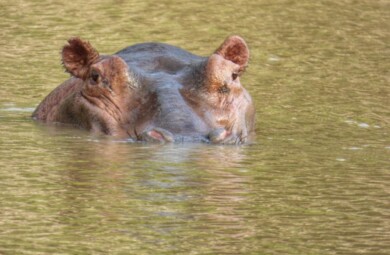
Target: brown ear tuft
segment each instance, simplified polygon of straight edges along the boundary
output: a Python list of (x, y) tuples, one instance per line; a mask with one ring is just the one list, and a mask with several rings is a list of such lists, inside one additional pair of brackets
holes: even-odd
[(96, 49), (94, 49), (90, 43), (86, 41), (84, 41), (77, 37), (68, 40), (68, 44), (63, 47), (62, 52), (62, 61), (66, 71), (70, 73), (74, 76), (80, 78), (84, 80), (88, 75), (90, 66), (95, 63), (99, 60), (99, 54)]
[(241, 37), (237, 36), (229, 36), (224, 42), (215, 52), (215, 53), (220, 55), (226, 59), (231, 61), (239, 65), (242, 72), (244, 70), (248, 63), (249, 57), (249, 50), (247, 45), (243, 39)]

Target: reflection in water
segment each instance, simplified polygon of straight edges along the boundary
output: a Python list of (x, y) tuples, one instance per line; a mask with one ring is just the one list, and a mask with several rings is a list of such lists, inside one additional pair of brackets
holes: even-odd
[[(253, 229), (249, 234), (248, 227), (251, 222), (244, 219), (239, 207), (246, 205), (247, 187), (247, 179), (234, 171), (228, 170), (240, 165), (245, 159), (245, 147), (227, 146), (211, 146), (199, 144), (166, 145), (125, 143), (104, 138), (94, 138), (87, 142), (79, 143), (66, 160), (58, 167), (63, 170), (61, 184), (63, 188), (60, 216), (59, 220), (66, 236), (80, 229), (80, 224), (93, 224), (97, 221), (101, 223), (100, 230), (107, 234), (130, 235), (139, 242), (147, 242), (158, 247), (163, 236), (184, 233), (199, 232), (205, 235), (209, 231), (218, 231), (221, 235), (233, 240), (238, 237), (253, 235)], [(93, 229), (83, 228), (86, 232), (81, 234), (86, 237), (94, 233)], [(203, 229), (199, 229), (199, 221), (208, 223)], [(209, 245), (217, 251), (222, 247)], [(148, 238), (141, 234), (148, 230)]]
[[(214, 1), (108, 1), (92, 0), (87, 3), (55, 1), (22, 1), (1, 2), (0, 75), (0, 254), (308, 254), (389, 254), (390, 218), (388, 207), (389, 187), (389, 101), (388, 71), (389, 1), (305, 1), (269, 0), (224, 2)], [(109, 54), (135, 43), (149, 41), (166, 42), (206, 56), (229, 34), (239, 34), (247, 41), (251, 51), (250, 64), (241, 82), (253, 96), (258, 113), (258, 142), (250, 146), (213, 146), (202, 144), (175, 144), (167, 145), (134, 143), (101, 136), (93, 136), (84, 131), (61, 125), (45, 125), (31, 121), (29, 114), (48, 92), (68, 77), (62, 70), (58, 51), (67, 39), (76, 35), (96, 43), (96, 47)]]

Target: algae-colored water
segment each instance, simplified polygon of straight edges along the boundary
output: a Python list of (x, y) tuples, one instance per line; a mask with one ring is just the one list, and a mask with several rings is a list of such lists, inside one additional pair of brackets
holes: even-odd
[[(179, 1), (56, 1), (10, 1), (0, 0), (0, 254), (390, 254), (390, 86), (390, 0), (337, 0)], [(257, 139), (253, 146), (216, 146), (201, 144), (135, 144), (106, 137), (97, 137), (83, 131), (56, 125), (44, 125), (32, 121), (29, 116), (43, 97), (68, 77), (61, 67), (59, 50), (71, 36), (79, 36), (90, 41), (101, 53), (110, 54), (132, 44), (149, 41), (157, 41), (176, 45), (199, 55), (208, 56), (230, 34), (238, 34), (245, 38), (251, 50), (250, 65), (241, 81), (254, 98), (257, 110)]]

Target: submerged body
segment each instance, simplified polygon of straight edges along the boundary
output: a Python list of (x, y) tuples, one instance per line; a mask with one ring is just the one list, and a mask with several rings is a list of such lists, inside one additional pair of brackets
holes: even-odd
[[(240, 83), (240, 76), (246, 67), (249, 56), (249, 51), (243, 39), (237, 36), (231, 36), (209, 57), (199, 57), (177, 47), (160, 43), (144, 43), (128, 47), (111, 56), (95, 58), (96, 52), (87, 47), (83, 50), (78, 49), (84, 42), (80, 40), (79, 47), (72, 47), (72, 40), (69, 41), (69, 51), (63, 50), (63, 60), (65, 68), (74, 76), (52, 92), (38, 107), (33, 115), (37, 120), (70, 123), (86, 129), (111, 135), (128, 136), (136, 140), (157, 141), (203, 141), (215, 143), (244, 143), (250, 141), (254, 134), (254, 107), (250, 96)], [(86, 88), (90, 88), (89, 99), (85, 95)], [(96, 72), (96, 64), (101, 68)], [(101, 81), (96, 87), (96, 80)], [(97, 112), (93, 106), (99, 107)], [(112, 102), (108, 104), (101, 101)]]

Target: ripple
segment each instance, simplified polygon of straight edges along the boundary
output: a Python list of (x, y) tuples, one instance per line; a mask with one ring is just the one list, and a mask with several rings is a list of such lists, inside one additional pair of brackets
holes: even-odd
[(369, 124), (365, 123), (360, 123), (359, 122), (358, 127), (364, 128), (368, 128), (371, 126)]
[(36, 109), (35, 108), (29, 107), (10, 107), (8, 108), (2, 108), (0, 109), (1, 111), (16, 112), (32, 112)]
[[(360, 122), (353, 120), (348, 119), (350, 120), (345, 120), (345, 124), (346, 123), (350, 125), (356, 125), (361, 128), (370, 128), (370, 125), (368, 123)], [(378, 125), (374, 125), (375, 128), (382, 128)]]
[(358, 147), (356, 147), (352, 146), (354, 147), (350, 147), (347, 149), (352, 150), (362, 150), (362, 148)]

